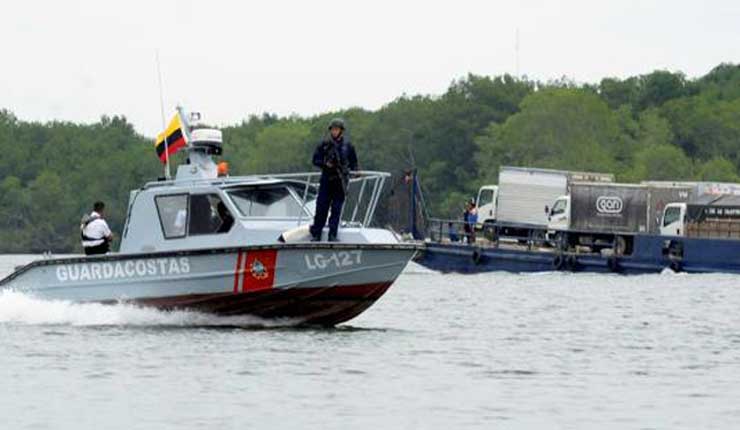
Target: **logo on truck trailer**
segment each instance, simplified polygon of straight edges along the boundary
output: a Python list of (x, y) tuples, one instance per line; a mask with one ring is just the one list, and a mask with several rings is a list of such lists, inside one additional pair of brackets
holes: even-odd
[(618, 214), (622, 212), (623, 208), (623, 201), (620, 197), (616, 196), (599, 196), (596, 201), (596, 208), (599, 213), (610, 214)]

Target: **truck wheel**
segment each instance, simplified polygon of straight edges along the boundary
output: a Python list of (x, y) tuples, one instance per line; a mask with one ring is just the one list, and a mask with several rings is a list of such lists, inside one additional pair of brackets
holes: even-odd
[(497, 239), (496, 230), (495, 224), (492, 222), (486, 221), (483, 226), (484, 233), (484, 237), (490, 241), (494, 243)]

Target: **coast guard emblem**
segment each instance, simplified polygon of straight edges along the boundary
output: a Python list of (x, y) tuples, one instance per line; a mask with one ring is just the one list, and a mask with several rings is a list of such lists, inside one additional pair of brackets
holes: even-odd
[(263, 280), (268, 278), (269, 276), (267, 269), (261, 261), (257, 259), (255, 259), (250, 267), (250, 271), (253, 277), (258, 280)]
[(273, 288), (277, 269), (277, 250), (271, 249), (265, 250), (239, 251), (236, 257), (236, 262), (233, 286), (233, 293), (243, 293), (259, 291)]

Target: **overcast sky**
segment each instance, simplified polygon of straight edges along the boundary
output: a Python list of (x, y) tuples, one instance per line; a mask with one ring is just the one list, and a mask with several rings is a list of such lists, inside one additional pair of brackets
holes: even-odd
[(690, 77), (699, 77), (721, 62), (740, 62), (740, 0), (692, 1), (670, 0), (568, 1), (438, 1), (426, 0), (304, 1), (138, 0), (116, 1), (29, 0), (5, 3), (0, 14), (0, 108), (8, 108), (23, 120), (95, 122), (102, 114), (124, 114), (141, 133), (152, 136), (161, 128), (161, 121), (155, 52), (160, 51), (166, 110), (171, 111), (177, 103), (202, 112), (208, 121), (228, 125), (259, 112), (308, 115), (354, 106), (376, 109), (403, 94), (442, 94), (452, 80), (471, 73), (493, 75), (516, 72), (516, 33), (519, 28), (519, 73), (542, 80), (567, 76), (579, 82), (597, 82), (605, 76), (625, 77), (661, 69), (684, 72)]

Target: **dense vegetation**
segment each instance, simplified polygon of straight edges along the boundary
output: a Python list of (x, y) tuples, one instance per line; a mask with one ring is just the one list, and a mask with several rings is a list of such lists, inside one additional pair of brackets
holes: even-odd
[[(737, 181), (740, 168), (740, 66), (723, 63), (701, 78), (688, 80), (683, 74), (661, 71), (625, 79), (606, 78), (597, 84), (580, 85), (564, 79), (545, 83), (505, 76), (489, 77), (470, 75), (455, 82), (440, 96), (402, 96), (375, 112), (357, 108), (311, 117), (252, 116), (237, 125), (225, 128), (226, 156), (235, 174), (309, 170), (309, 157), (331, 116), (345, 117), (364, 169), (394, 172), (389, 201), (407, 195), (399, 178), (406, 169), (417, 166), (431, 212), (442, 216), (457, 214), (465, 197), (469, 198), (482, 183), (496, 183), (498, 165), (513, 165), (614, 172), (619, 180), (666, 179)], [(0, 111), (0, 252), (78, 252), (78, 220), (95, 199), (108, 202), (108, 216), (115, 231), (121, 231), (129, 190), (161, 174), (154, 152), (152, 139), (138, 135), (123, 116), (105, 117), (91, 126), (57, 122), (43, 124), (20, 121), (9, 111)], [(378, 222), (399, 225), (404, 218), (396, 212), (402, 205), (386, 203)]]

